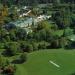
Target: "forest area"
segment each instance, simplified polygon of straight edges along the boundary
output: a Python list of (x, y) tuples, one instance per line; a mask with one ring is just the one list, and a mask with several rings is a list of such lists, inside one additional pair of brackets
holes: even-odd
[(9, 5), (29, 5), (40, 4), (45, 3), (43, 4), (48, 3), (69, 3), (67, 2), (75, 3), (75, 0), (0, 0), (0, 4), (1, 3)]

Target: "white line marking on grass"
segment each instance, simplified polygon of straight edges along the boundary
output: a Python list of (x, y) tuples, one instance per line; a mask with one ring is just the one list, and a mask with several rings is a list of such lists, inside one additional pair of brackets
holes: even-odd
[(49, 62), (55, 66), (59, 68), (60, 66), (52, 61), (50, 60)]

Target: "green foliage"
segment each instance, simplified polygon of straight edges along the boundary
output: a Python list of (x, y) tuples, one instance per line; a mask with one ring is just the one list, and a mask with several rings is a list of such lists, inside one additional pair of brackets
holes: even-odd
[(38, 50), (38, 46), (37, 42), (32, 42), (33, 50), (33, 51), (37, 51)]
[(54, 39), (51, 43), (51, 48), (59, 48), (59, 40), (57, 38), (55, 41)]
[(20, 28), (20, 29), (17, 30), (16, 34), (18, 39), (23, 40), (27, 37), (27, 35), (26, 30)]
[(0, 54), (0, 65), (2, 68), (4, 64), (4, 60), (2, 56)]
[(64, 36), (69, 36), (73, 35), (73, 30), (68, 27), (69, 28), (64, 29), (63, 37)]
[(17, 39), (16, 35), (17, 29), (15, 32), (15, 29), (9, 31), (9, 36), (12, 41), (18, 40)]
[(5, 24), (10, 22), (11, 20), (11, 18), (9, 17), (5, 17), (4, 21), (5, 23)]
[(0, 42), (0, 49), (4, 49), (4, 43)]
[(3, 73), (1, 74), (8, 75), (14, 75), (16, 70), (14, 66), (13, 65), (9, 65), (5, 67), (4, 66)]
[(39, 43), (38, 48), (41, 49), (47, 49), (48, 43), (44, 41), (43, 41)]
[(6, 54), (4, 55), (12, 56), (17, 54), (20, 50), (20, 48), (18, 43), (8, 43), (7, 45), (6, 43), (5, 49), (6, 49), (4, 53)]
[(5, 59), (1, 54), (0, 56), (0, 67), (2, 68), (9, 65), (10, 64), (9, 60)]
[(53, 14), (53, 19), (56, 23), (58, 26), (58, 27), (62, 29), (70, 26), (71, 24), (71, 17), (72, 13), (70, 7), (69, 6), (65, 6), (63, 7), (59, 6), (56, 8), (59, 10), (54, 13)]
[(49, 27), (51, 27), (49, 22), (47, 21), (42, 21), (38, 23), (37, 30), (46, 29), (47, 30), (51, 28)]
[(19, 58), (20, 62), (25, 63), (23, 62), (27, 61), (27, 53), (26, 52), (22, 54), (21, 54)]
[(33, 50), (33, 46), (29, 43), (25, 41), (22, 41), (20, 44), (21, 50), (24, 52), (32, 52)]

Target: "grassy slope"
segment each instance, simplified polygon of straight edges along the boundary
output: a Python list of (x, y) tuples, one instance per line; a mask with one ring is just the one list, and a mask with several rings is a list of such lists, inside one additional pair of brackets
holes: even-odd
[[(28, 56), (28, 61), (25, 63), (21, 65), (18, 65), (18, 69), (16, 75), (71, 75), (69, 74), (75, 72), (75, 51), (71, 51), (57, 50), (48, 50), (46, 51), (41, 51), (30, 53)], [(55, 62), (61, 66), (60, 68), (55, 67), (55, 66), (49, 63), (49, 60), (51, 60)]]

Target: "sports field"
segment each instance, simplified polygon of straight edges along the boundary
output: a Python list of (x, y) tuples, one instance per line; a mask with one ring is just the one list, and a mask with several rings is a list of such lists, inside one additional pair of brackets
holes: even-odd
[[(28, 61), (25, 63), (21, 65), (17, 65), (17, 69), (18, 67), (16, 75), (72, 75), (72, 73), (75, 73), (75, 51), (69, 50), (70, 51), (64, 50), (43, 50), (39, 51), (28, 54)], [(55, 66), (57, 65), (60, 67)]]

